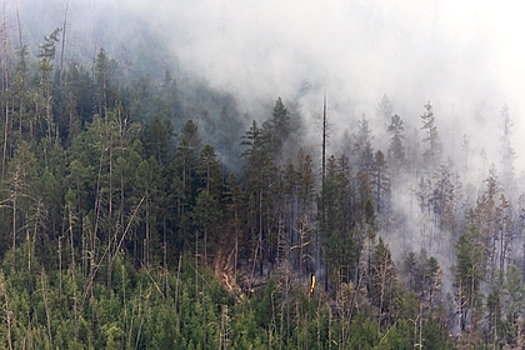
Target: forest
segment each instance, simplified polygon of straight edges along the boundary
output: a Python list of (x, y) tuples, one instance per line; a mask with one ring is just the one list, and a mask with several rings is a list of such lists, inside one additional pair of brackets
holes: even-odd
[[(243, 110), (233, 94), (211, 87), (209, 83), (176, 67), (156, 66), (98, 46), (92, 58), (80, 53), (77, 60), (67, 58), (67, 2), (64, 22), (25, 43), (18, 11), (11, 25), (4, 14), (1, 30), (0, 161), (0, 348), (22, 349), (522, 349), (525, 306), (525, 241), (524, 237), (525, 199), (514, 165), (516, 154), (512, 144), (513, 122), (509, 107), (504, 103), (498, 112), (498, 160), (492, 163), (484, 150), (475, 156), (470, 137), (465, 132), (453, 154), (442, 131), (433, 101), (422, 101), (415, 126), (397, 112), (393, 100), (385, 94), (376, 103), (376, 116), (360, 115), (340, 140), (336, 139), (328, 95), (319, 97), (315, 132), (296, 99), (276, 95), (255, 118)], [(469, 176), (478, 165), (483, 169), (481, 175)]]

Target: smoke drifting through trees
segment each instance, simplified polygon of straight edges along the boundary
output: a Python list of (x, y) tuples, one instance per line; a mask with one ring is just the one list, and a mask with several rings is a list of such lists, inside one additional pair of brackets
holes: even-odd
[[(246, 10), (246, 19), (224, 15), (220, 31), (212, 30), (216, 24), (201, 3), (180, 3), (182, 10), (170, 18), (173, 8), (161, 2), (165, 15), (147, 10), (143, 18), (141, 3), (89, 3), (78, 5), (36, 2), (33, 7), (46, 13), (40, 23), (67, 23), (68, 34), (57, 55), (60, 30), (53, 24), (37, 58), (35, 45), (29, 45), (28, 71), (39, 73), (31, 95), (26, 95), (24, 43), (4, 45), (4, 76), (11, 61), (20, 61), (18, 93), (9, 96), (10, 82), (5, 77), (4, 126), (2, 174), (8, 188), (13, 249), (23, 240), (18, 229), (41, 214), (25, 184), (37, 181), (20, 170), (32, 153), (27, 143), (41, 140), (47, 158), (51, 147), (70, 147), (86, 158), (99, 160), (94, 169), (94, 233), (101, 232), (108, 256), (106, 283), (111, 290), (113, 264), (138, 210), (147, 218), (137, 224), (144, 236), (133, 256), (148, 266), (160, 258), (153, 247), (164, 244), (163, 264), (174, 263), (166, 257), (171, 229), (177, 232), (175, 252), (193, 249), (196, 267), (214, 258), (218, 267), (224, 262), (212, 254), (225, 244), (215, 231), (226, 202), (232, 228), (226, 237), (235, 241), (235, 261), (250, 261), (249, 291), (258, 277), (267, 275), (286, 262), (304, 277), (314, 268), (327, 267), (317, 278), (341, 294), (348, 285), (353, 306), (361, 287), (369, 288), (369, 313), (376, 318), (379, 333), (393, 323), (395, 282), (406, 256), (408, 288), (417, 291), (420, 304), (419, 321), (427, 321), (448, 292), (451, 305), (457, 305), (457, 327), (451, 329), (459, 336), (476, 325), (481, 316), (479, 294), (491, 295), (491, 316), (504, 301), (497, 294), (516, 278), (513, 264), (523, 268), (523, 243), (521, 215), (519, 143), (513, 139), (513, 121), (519, 131), (519, 107), (512, 93), (502, 94), (502, 83), (485, 67), (495, 56), (476, 54), (495, 40), (478, 34), (456, 46), (454, 38), (444, 28), (439, 8), (419, 10), (429, 14), (419, 32), (401, 26), (394, 20), (402, 18), (391, 5), (336, 4), (335, 9), (343, 14), (318, 33), (312, 25), (335, 14), (331, 8), (308, 4), (298, 9), (287, 4), (271, 18), (272, 5), (238, 3), (235, 9), (224, 8), (224, 13)], [(31, 28), (33, 12), (26, 5), (19, 8), (24, 37), (38, 40), (42, 28)], [(144, 196), (140, 196), (128, 178), (133, 168), (126, 164), (140, 158)], [(325, 153), (322, 93), (325, 85), (329, 96), (330, 144)], [(72, 175), (78, 190), (84, 186), (81, 166), (71, 162)], [(68, 205), (84, 209), (93, 198), (83, 194)], [(232, 168), (241, 179), (229, 178), (227, 191), (219, 185)], [(152, 193), (162, 193), (161, 187), (174, 196), (157, 203)], [(175, 204), (176, 220), (160, 209), (167, 203)], [(324, 45), (325, 35), (336, 29), (348, 35), (345, 39), (335, 35)], [(59, 82), (52, 77), (55, 56), (60, 57)], [(143, 149), (132, 141), (138, 140), (137, 120), (146, 123), (140, 139)], [(137, 20), (138, 26), (122, 32), (122, 20)], [(162, 168), (175, 175), (168, 186), (160, 176)], [(283, 16), (303, 31), (281, 24)], [(195, 298), (199, 295), (199, 277), (195, 275)], [(93, 281), (96, 270), (83, 272)], [(87, 45), (76, 46), (79, 38), (87, 39)], [(177, 132), (177, 145), (171, 143), (173, 132)], [(303, 34), (312, 34), (307, 46)], [(80, 7), (89, 15), (80, 18)], [(59, 226), (58, 214), (51, 225)], [(323, 181), (319, 181), (321, 158)], [(310, 12), (318, 9), (319, 19)], [(113, 232), (108, 223), (117, 223)], [(53, 91), (53, 84), (64, 89)]]

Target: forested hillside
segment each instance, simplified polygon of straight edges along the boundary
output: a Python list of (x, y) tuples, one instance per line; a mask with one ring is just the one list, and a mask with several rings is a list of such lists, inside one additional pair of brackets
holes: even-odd
[(235, 94), (214, 88), (177, 65), (144, 58), (144, 53), (132, 62), (111, 42), (115, 56), (98, 46), (92, 59), (86, 58), (82, 44), (70, 45), (77, 59), (64, 59), (67, 11), (63, 22), (53, 31), (24, 39), (18, 9), (12, 31), (5, 15), (2, 26), (0, 148), (0, 347), (10, 349), (519, 349), (523, 348), (523, 318), (525, 307), (523, 222), (525, 199), (515, 173), (511, 110), (504, 104), (498, 112), (498, 151), (472, 148), (469, 135), (457, 129), (459, 141), (442, 135), (458, 126), (445, 126), (443, 133), (432, 101), (420, 101), (419, 116), (401, 116), (387, 94), (376, 102), (376, 116), (352, 115), (342, 138), (331, 119), (330, 96), (318, 96), (318, 110), (313, 125), (296, 97), (276, 96), (251, 115), (240, 107)]

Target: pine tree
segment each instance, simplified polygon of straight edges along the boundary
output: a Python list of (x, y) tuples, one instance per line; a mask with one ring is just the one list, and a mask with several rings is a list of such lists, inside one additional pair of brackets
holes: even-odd
[[(214, 251), (216, 248), (216, 244), (218, 240), (218, 235), (221, 230), (221, 214), (218, 200), (206, 189), (201, 189), (197, 195), (195, 206), (192, 212), (194, 216), (199, 232), (203, 234), (202, 254), (205, 265), (208, 263), (208, 250)], [(199, 237), (196, 231), (196, 239), (195, 237), (196, 246), (195, 251), (201, 251), (198, 247)], [(212, 235), (214, 229), (216, 233)]]
[[(150, 266), (155, 262), (160, 260), (160, 252), (159, 248), (162, 244), (165, 254), (168, 247), (168, 242), (166, 222), (167, 211), (168, 193), (165, 193), (165, 179), (162, 175), (162, 168), (157, 162), (155, 158), (151, 157), (148, 159), (142, 159), (139, 164), (134, 175), (135, 179), (133, 189), (139, 197), (144, 197), (144, 202), (141, 209), (142, 223), (141, 228), (137, 233), (140, 237), (139, 242), (144, 243), (138, 247), (134, 245), (133, 254), (136, 261), (140, 261), (146, 266)], [(167, 264), (165, 260), (162, 263)]]
[(257, 260), (259, 263), (259, 274), (263, 273), (263, 264), (266, 259), (270, 258), (270, 254), (276, 241), (272, 240), (274, 224), (275, 218), (273, 214), (273, 209), (276, 202), (274, 197), (276, 188), (280, 182), (278, 170), (272, 157), (269, 147), (272, 143), (269, 139), (268, 134), (258, 127), (255, 120), (249, 130), (245, 132), (241, 145), (248, 146), (242, 154), (245, 177), (250, 200), (249, 228), (252, 239), (252, 246), (255, 246), (254, 251), (254, 267)]
[(460, 331), (464, 331), (468, 328), (475, 327), (480, 314), (480, 304), (481, 292), (480, 287), (485, 275), (485, 271), (483, 263), (485, 258), (485, 248), (483, 242), (483, 238), (479, 229), (476, 225), (471, 223), (465, 232), (460, 235), (457, 245), (455, 280), (455, 286), (457, 290), (457, 300)]
[[(320, 258), (319, 247), (312, 247), (313, 236), (312, 232), (314, 224), (314, 207), (315, 185), (315, 181), (312, 168), (312, 158), (301, 149), (298, 154), (299, 160), (299, 165), (297, 171), (297, 190), (298, 212), (297, 220), (294, 227), (298, 227), (293, 231), (297, 231), (297, 235), (291, 236), (296, 238), (291, 243), (292, 246), (299, 244), (300, 249), (299, 256), (299, 270), (306, 273), (303, 269), (305, 257), (313, 255)], [(307, 244), (309, 249), (305, 249)]]
[[(226, 202), (225, 224), (228, 234), (223, 236), (219, 246), (224, 247), (228, 247), (233, 251), (234, 257), (233, 266), (235, 279), (237, 276), (237, 270), (239, 258), (242, 252), (246, 251), (247, 247), (246, 240), (246, 236), (244, 233), (245, 215), (244, 204), (245, 194), (237, 178), (234, 173), (230, 173), (226, 180), (225, 185), (224, 201)], [(231, 244), (232, 238), (234, 243), (233, 248)]]
[(442, 229), (447, 228), (452, 229), (456, 226), (454, 214), (456, 210), (454, 209), (456, 192), (455, 185), (453, 181), (450, 167), (444, 164), (443, 164), (438, 167), (434, 176), (434, 188), (430, 201), (433, 211), (436, 216), (435, 223)]
[(95, 113), (103, 117), (107, 114), (109, 108), (111, 108), (110, 103), (111, 85), (112, 74), (110, 62), (109, 58), (108, 58), (104, 49), (100, 48), (94, 63), (95, 96)]
[[(26, 66), (27, 55), (29, 54), (28, 47), (24, 45), (16, 52), (20, 59), (16, 69), (16, 74), (12, 82), (12, 86), (14, 95), (14, 109), (15, 113), (13, 117), (13, 128), (18, 127), (18, 132), (20, 136), (24, 135), (27, 141), (28, 137), (24, 134), (29, 128), (29, 114), (28, 112), (30, 103), (29, 98), (30, 95), (28, 89), (29, 81), (28, 72)], [(5, 153), (10, 153), (8, 152), (9, 146)]]
[(273, 109), (272, 118), (263, 123), (263, 129), (266, 134), (267, 132), (269, 143), (269, 151), (275, 158), (280, 157), (283, 149), (283, 146), (288, 139), (291, 132), (291, 124), (290, 117), (287, 110), (282, 101), (281, 97), (278, 98)]
[(405, 163), (406, 159), (406, 155), (405, 148), (403, 143), (404, 137), (404, 122), (398, 114), (391, 117), (391, 122), (387, 130), (391, 134), (390, 141), (388, 151), (388, 159), (390, 166), (395, 173), (399, 173), (401, 169)]
[(397, 274), (394, 262), (391, 256), (390, 250), (380, 237), (379, 241), (375, 248), (371, 262), (370, 283), (370, 294), (371, 302), (377, 309), (378, 326), (380, 327), (388, 324), (391, 316), (392, 309), (397, 280)]
[(41, 106), (35, 106), (38, 111), (39, 107), (45, 111), (46, 134), (49, 143), (55, 142), (54, 141), (55, 124), (52, 110), (54, 97), (52, 91), (53, 85), (51, 77), (53, 69), (52, 61), (55, 57), (55, 43), (59, 41), (58, 36), (60, 32), (60, 28), (56, 28), (50, 35), (45, 37), (45, 43), (40, 46), (40, 52), (39, 57), (41, 58), (39, 68), (40, 74), (39, 89), (39, 93), (41, 101)]
[(354, 149), (353, 151), (357, 158), (356, 161), (357, 169), (358, 173), (363, 172), (370, 172), (373, 166), (374, 154), (372, 143), (373, 139), (369, 126), (369, 122), (364, 114), (358, 122), (358, 131), (354, 138), (355, 138)]
[(9, 163), (6, 176), (7, 194), (5, 201), (12, 214), (11, 217), (11, 248), (15, 249), (23, 234), (27, 218), (31, 215), (30, 211), (38, 201), (36, 192), (37, 188), (36, 182), (38, 178), (37, 163), (36, 158), (28, 143), (23, 141), (19, 143), (13, 158)]
[(162, 120), (159, 117), (155, 117), (147, 123), (144, 129), (142, 137), (142, 142), (144, 146), (145, 158), (154, 157), (159, 164), (163, 165), (167, 165), (169, 162), (170, 151), (172, 150), (173, 144), (174, 129), (171, 120), (168, 119)]
[(377, 107), (376, 112), (377, 115), (379, 119), (385, 125), (385, 129), (389, 129), (390, 122), (393, 117), (392, 115), (393, 111), (393, 104), (392, 102), (386, 94), (384, 94), (381, 99)]
[(424, 150), (423, 155), (427, 167), (432, 167), (438, 164), (441, 158), (442, 152), (442, 147), (437, 128), (435, 121), (434, 111), (432, 106), (429, 101), (424, 107), (426, 111), (420, 116), (422, 124), (421, 128), (425, 133), (425, 137), (423, 138), (423, 142), (427, 143), (427, 148)]
[(476, 207), (474, 210), (474, 219), (485, 241), (487, 259), (484, 263), (489, 272), (489, 283), (492, 284), (499, 264), (498, 247), (497, 243), (499, 238), (499, 234), (500, 230), (498, 228), (500, 222), (497, 218), (498, 214), (497, 203), (497, 196), (500, 191), (497, 177), (494, 170), (491, 170), (488, 177), (485, 181), (486, 185), (485, 191), (478, 198)]
[(511, 139), (513, 126), (513, 122), (510, 116), (509, 106), (505, 105), (500, 109), (500, 126), (501, 130), (500, 141), (501, 142), (500, 149), (501, 161), (500, 159), (501, 173), (501, 182), (504, 187), (508, 189), (510, 194), (514, 189), (514, 160), (516, 156), (514, 149), (512, 146)]
[(196, 174), (200, 176), (203, 186), (198, 189), (198, 193), (196, 199), (196, 204), (193, 212), (197, 214), (197, 220), (204, 236), (204, 262), (208, 261), (207, 257), (208, 247), (214, 247), (219, 240), (219, 234), (222, 233), (221, 221), (221, 214), (219, 208), (220, 187), (222, 180), (222, 176), (220, 172), (220, 165), (216, 158), (215, 151), (211, 145), (205, 145), (202, 149), (198, 162), (196, 170)]
[(390, 207), (390, 196), (391, 190), (389, 174), (387, 163), (383, 153), (379, 149), (374, 156), (373, 166), (371, 170), (371, 183), (374, 195), (374, 202), (376, 206), (376, 212), (381, 218), (380, 222), (384, 223), (383, 227), (386, 227), (386, 223), (388, 223), (388, 219)]
[(172, 187), (176, 194), (177, 210), (179, 221), (179, 226), (182, 232), (181, 238), (186, 246), (193, 241), (189, 236), (191, 227), (190, 211), (195, 202), (196, 186), (195, 182), (196, 178), (195, 174), (198, 158), (202, 148), (202, 141), (197, 126), (192, 120), (188, 120), (185, 124), (178, 136), (178, 143), (173, 161), (175, 176), (172, 183)]
[(513, 339), (509, 342), (513, 345), (519, 348), (519, 344), (523, 342), (520, 332), (522, 325), (522, 315), (525, 310), (525, 287), (522, 281), (522, 276), (519, 269), (516, 265), (510, 265), (506, 274), (505, 282), (503, 286), (503, 302), (506, 314), (506, 319), (508, 322), (511, 329), (510, 333)]

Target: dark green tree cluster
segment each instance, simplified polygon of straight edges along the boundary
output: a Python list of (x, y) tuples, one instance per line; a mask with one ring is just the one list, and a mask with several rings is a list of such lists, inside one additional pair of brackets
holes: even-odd
[[(32, 57), (25, 46), (5, 61), (0, 114), (2, 154), (0, 186), (0, 343), (7, 348), (81, 348), (294, 349), (380, 349), (523, 348), (522, 334), (525, 291), (517, 246), (523, 245), (518, 201), (510, 190), (513, 173), (509, 110), (503, 108), (503, 184), (492, 168), (479, 196), (470, 203), (453, 160), (443, 161), (444, 151), (433, 106), (428, 102), (421, 117), (423, 138), (406, 136), (405, 123), (385, 94), (378, 109), (384, 129), (386, 152), (376, 148), (370, 121), (362, 114), (342, 154), (325, 155), (327, 143), (323, 140), (322, 161), (315, 160), (317, 152), (303, 137), (305, 128), (297, 105), (277, 97), (273, 108), (244, 129), (234, 99), (200, 85), (182, 86), (167, 70), (158, 77), (136, 77), (101, 48), (90, 66), (74, 62), (55, 68), (55, 46), (60, 40), (60, 28), (45, 37), (38, 56)], [(395, 201), (410, 197), (410, 212), (402, 212)], [(418, 184), (409, 191), (404, 186), (415, 178)], [(318, 284), (308, 289), (313, 274)], [(419, 255), (409, 251), (422, 246)]]

